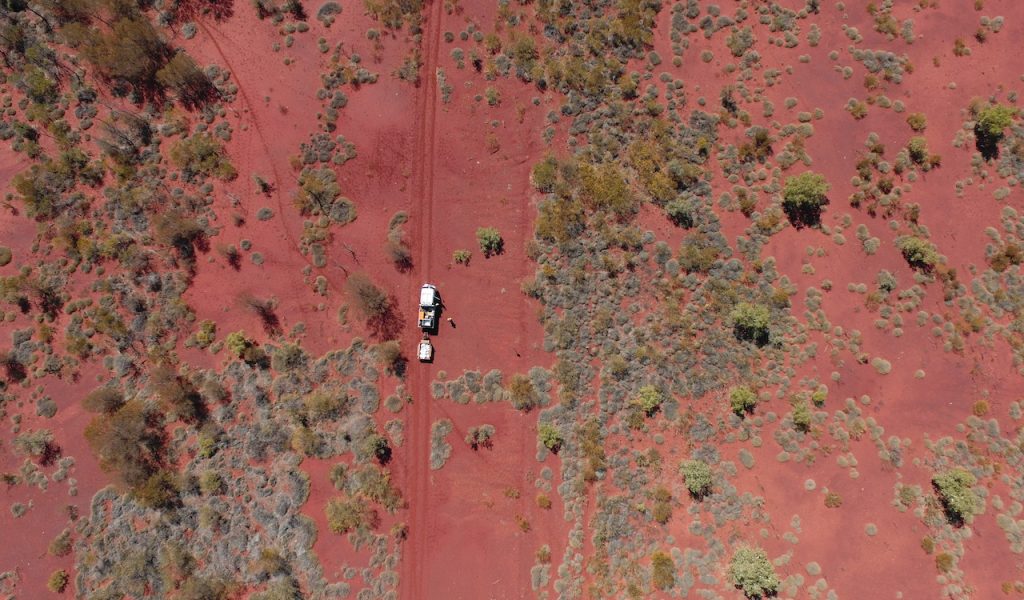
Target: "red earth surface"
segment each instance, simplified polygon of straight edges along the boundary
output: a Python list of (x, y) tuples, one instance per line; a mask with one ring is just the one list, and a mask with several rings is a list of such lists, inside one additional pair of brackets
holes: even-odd
[[(314, 21), (293, 47), (274, 52), (275, 28), (241, 6), (224, 22), (200, 18), (197, 38), (175, 40), (202, 64), (216, 63), (230, 70), (240, 90), (228, 117), (234, 131), (227, 151), (241, 176), (218, 191), (216, 210), (222, 230), (215, 243), (236, 245), (247, 238), (266, 260), (233, 270), (219, 260), (201, 260), (186, 299), (200, 320), (214, 319), (222, 331), (244, 330), (263, 339), (260, 323), (239, 304), (244, 293), (275, 298), (285, 331), (304, 323), (303, 345), (315, 355), (370, 334), (356, 318), (339, 325), (345, 278), (350, 272), (364, 271), (393, 296), (405, 318), (402, 346), (410, 357), (420, 336), (412, 320), (417, 289), (422, 282), (437, 284), (454, 325), (441, 323), (433, 364), (410, 364), (406, 384), (413, 401), (404, 409), (405, 443), (396, 450), (391, 467), (409, 505), (381, 525), (406, 522), (398, 597), (414, 599), (528, 598), (535, 551), (545, 543), (561, 558), (569, 529), (557, 496), (550, 511), (537, 508), (533, 483), (544, 464), (536, 462), (536, 417), (501, 404), (466, 406), (431, 399), (430, 386), (443, 370), (451, 379), (468, 370), (525, 373), (531, 366), (551, 366), (534, 302), (521, 294), (520, 285), (535, 270), (524, 249), (532, 234), (537, 196), (529, 182), (530, 169), (549, 149), (562, 154), (562, 132), (549, 147), (541, 138), (547, 112), (559, 108), (560, 96), (514, 80), (483, 81), (470, 70), (457, 70), (442, 36), (471, 22), (490, 27), (498, 7), (473, 2), (450, 14), (435, 0), (424, 9), (421, 80), (416, 86), (390, 75), (414, 43), (400, 34), (385, 40), (374, 69), (381, 79), (352, 93), (337, 125), (359, 154), (339, 171), (339, 183), (358, 208), (357, 222), (336, 231), (328, 252), (327, 297), (314, 295), (304, 270), (312, 261), (298, 249), (304, 220), (291, 205), (298, 178), (290, 160), (317, 125), (319, 74), (325, 60), (312, 41), (317, 37), (370, 57), (365, 31), (376, 24), (352, 2), (330, 30)], [(971, 174), (972, 149), (952, 147), (970, 98), (1001, 94), (1021, 86), (1013, 53), (1024, 37), (1024, 23), (1013, 18), (985, 44), (973, 44), (969, 63), (952, 55), (953, 39), (972, 35), (977, 13), (952, 6), (899, 15), (915, 19), (915, 43), (891, 42), (872, 30), (871, 17), (855, 2), (844, 12), (830, 4), (815, 21), (823, 30), (819, 46), (792, 50), (757, 44), (766, 68), (794, 68), (763, 94), (776, 105), (776, 120), (795, 123), (798, 111), (824, 110), (807, 145), (815, 169), (833, 184), (824, 224), (834, 226), (849, 214), (845, 246), (816, 231), (785, 229), (763, 251), (797, 287), (794, 313), (799, 314), (807, 288), (834, 281), (821, 306), (833, 324), (862, 332), (864, 352), (892, 361), (892, 373), (882, 377), (847, 351), (838, 362), (822, 350), (795, 374), (828, 383), (831, 399), (871, 397), (862, 410), (885, 427), (885, 435), (913, 440), (899, 472), (882, 461), (868, 438), (850, 442), (860, 476), (853, 478), (829, 456), (808, 465), (775, 461), (779, 448), (769, 441), (752, 453), (758, 468), (739, 471), (732, 484), (763, 497), (773, 521), (763, 545), (773, 557), (794, 551), (784, 574), (806, 573), (804, 566), (814, 561), (838, 596), (930, 598), (940, 595), (932, 558), (919, 549), (928, 528), (918, 519), (891, 507), (895, 482), (929, 487), (930, 470), (912, 463), (927, 456), (924, 439), (955, 435), (977, 399), (985, 398), (1005, 432), (1015, 429), (1007, 408), (1024, 393), (1007, 352), (972, 344), (961, 354), (946, 353), (927, 328), (909, 324), (899, 340), (873, 326), (876, 317), (845, 284), (870, 281), (884, 267), (906, 282), (914, 276), (897, 251), (885, 220), (846, 207), (858, 154), (871, 131), (894, 152), (912, 135), (901, 113), (873, 106), (864, 120), (855, 120), (843, 109), (849, 97), (864, 98), (863, 67), (849, 56), (843, 27), (857, 27), (867, 48), (899, 48), (917, 67), (901, 84), (888, 84), (880, 92), (929, 117), (926, 137), (943, 164), (914, 182), (909, 200), (921, 204), (920, 222), (930, 227), (933, 241), (967, 280), (968, 265), (984, 264), (985, 227), (998, 224), (1002, 204), (975, 184), (958, 198), (953, 185)], [(66, 484), (2, 491), (7, 503), (33, 503), (23, 518), (0, 512), (0, 530), (19, 543), (0, 546), (0, 568), (18, 571), (24, 597), (43, 597), (45, 577), (56, 568), (74, 569), (71, 557), (47, 556), (46, 546), (66, 525), (66, 504), (86, 514), (91, 495), (107, 482), (80, 435), (89, 418), (77, 404), (100, 370), (86, 368), (78, 381), (48, 379), (43, 391), (60, 405), (53, 421), (36, 417), (30, 401), (17, 408), (23, 430), (46, 426), (54, 431), (65, 456), (74, 456), (78, 496), (68, 497)], [(1008, 554), (993, 514), (979, 516), (960, 566), (975, 598), (1001, 598), (1001, 582), (1021, 578), (1021, 560)], [(330, 582), (345, 565), (366, 561), (339, 536), (328, 534), (322, 509), (332, 492), (325, 462), (307, 459), (302, 465), (313, 481), (305, 512), (316, 520), (321, 533), (315, 547)], [(721, 35), (706, 42), (693, 35), (681, 65), (658, 68), (684, 81), (690, 96), (716, 100), (722, 87), (733, 82), (720, 57), (707, 65), (699, 56), (705, 45), (719, 57), (729, 56)], [(383, 252), (388, 223), (396, 211), (406, 211), (414, 264), (410, 272), (397, 272)], [(3, 214), (0, 237), (17, 258), (0, 273), (13, 275), (35, 237), (29, 220)], [(441, 470), (429, 469), (431, 424), (450, 418), (454, 453)], [(501, 229), (505, 252), (487, 259), (476, 249), (475, 230), (484, 225)], [(486, 422), (496, 427), (494, 447), (473, 451), (460, 442), (469, 428)], [(671, 57), (670, 12), (665, 6), (656, 21), (654, 50)], [(876, 255), (865, 255), (850, 233), (861, 223), (884, 241)], [(6, 185), (28, 163), (6, 151), (0, 154), (0, 184)], [(194, 366), (213, 368), (221, 358), (181, 347), (179, 356)], [(738, 213), (723, 213), (723, 229), (733, 242), (748, 224)], [(663, 221), (650, 222), (657, 236), (677, 246), (683, 234)], [(23, 460), (0, 444), (0, 472), (16, 471)], [(502, 101), (496, 108), (474, 99), (486, 84), (500, 89)], [(937, 313), (949, 311), (935, 285), (920, 308)], [(989, 0), (984, 13), (1015, 16), (1015, 3)], [(686, 535), (686, 520), (669, 527), (679, 546), (704, 543)], [(436, 69), (442, 68), (454, 90), (450, 103), (441, 100)], [(276, 185), (272, 195), (259, 194), (249, 175), (258, 173)], [(794, 514), (801, 518), (798, 545), (782, 539)], [(843, 496), (841, 509), (825, 508), (821, 493), (826, 488)], [(664, 453), (686, 457), (689, 442), (669, 439)], [(752, 523), (731, 533), (738, 538), (758, 538), (761, 524)], [(29, 323), (21, 316), (0, 326), (2, 336)], [(473, 249), (469, 266), (454, 264), (452, 252)], [(260, 222), (254, 215), (263, 205), (274, 209), (274, 219)], [(229, 215), (237, 210), (247, 218), (243, 227), (231, 226)], [(1005, 204), (1021, 208), (1020, 193), (1014, 188)], [(765, 409), (786, 413), (786, 403), (774, 399)], [(824, 247), (825, 257), (808, 257), (807, 246)], [(854, 76), (844, 80), (836, 65), (852, 66)], [(783, 109), (787, 96), (799, 99), (795, 109)], [(751, 104), (755, 124), (769, 124)], [(738, 462), (734, 449), (727, 446), (723, 458)], [(731, 186), (716, 180), (715, 197)], [(876, 536), (863, 533), (868, 523), (878, 526)], [(382, 397), (397, 383), (384, 379)], [(487, 144), (493, 131), (500, 147)]]

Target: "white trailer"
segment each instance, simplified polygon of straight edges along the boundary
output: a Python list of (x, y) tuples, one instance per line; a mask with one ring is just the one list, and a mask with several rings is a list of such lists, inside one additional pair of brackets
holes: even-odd
[(420, 362), (431, 362), (433, 358), (433, 348), (428, 337), (424, 333), (424, 336), (419, 343), (417, 353), (418, 358)]

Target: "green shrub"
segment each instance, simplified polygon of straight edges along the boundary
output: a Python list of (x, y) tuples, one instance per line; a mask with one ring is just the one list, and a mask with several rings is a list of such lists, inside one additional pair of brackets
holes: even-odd
[(950, 572), (955, 565), (955, 558), (951, 553), (943, 552), (936, 555), (935, 560), (935, 564), (938, 571), (944, 574)]
[(54, 437), (52, 432), (46, 429), (38, 429), (40, 430), (27, 431), (16, 436), (13, 441), (13, 445), (15, 449), (19, 454), (36, 458), (40, 462), (49, 462), (59, 451), (58, 447), (53, 444)]
[(1018, 109), (1014, 107), (996, 104), (982, 109), (978, 112), (976, 120), (976, 131), (980, 131), (984, 135), (991, 137), (1001, 137), (1005, 129), (1010, 126), (1014, 117), (1018, 114)]
[(711, 468), (706, 462), (694, 459), (683, 462), (680, 466), (680, 473), (683, 475), (685, 484), (690, 494), (695, 498), (701, 498), (710, 493), (713, 482), (713, 474)]
[(373, 434), (366, 437), (362, 445), (361, 452), (363, 456), (371, 457), (378, 461), (380, 464), (385, 465), (390, 461), (392, 454), (392, 450), (388, 441), (384, 436), (377, 434)]
[(224, 341), (229, 353), (240, 358), (245, 350), (251, 343), (246, 337), (244, 331), (237, 331), (229, 334)]
[(472, 254), (469, 250), (464, 249), (460, 249), (453, 252), (453, 263), (468, 266), (470, 262)]
[(306, 168), (299, 175), (299, 188), (296, 194), (294, 202), (297, 209), (304, 215), (321, 215), (330, 218), (333, 222), (344, 225), (355, 220), (357, 215), (356, 207), (349, 199), (342, 196), (340, 186), (337, 182), (337, 177), (333, 169), (329, 168), (316, 169)]
[(841, 506), (843, 502), (842, 498), (838, 493), (833, 491), (826, 492), (824, 499), (824, 505), (828, 508), (837, 508)]
[(690, 202), (682, 198), (677, 198), (668, 202), (665, 207), (665, 211), (667, 216), (672, 223), (680, 227), (687, 228), (692, 228), (694, 223), (693, 216), (693, 209)]
[(783, 208), (792, 223), (798, 227), (817, 225), (820, 221), (821, 210), (828, 202), (827, 194), (830, 186), (824, 176), (809, 171), (787, 179), (784, 185), (783, 194)]
[(619, 217), (625, 217), (632, 214), (636, 211), (638, 200), (631, 191), (624, 174), (620, 168), (613, 163), (603, 163), (596, 166), (584, 163), (578, 166), (579, 194), (582, 201), (591, 209), (609, 211)]
[(737, 29), (731, 33), (726, 40), (726, 44), (734, 57), (742, 57), (746, 51), (753, 46), (755, 42), (755, 38), (750, 27), (741, 29)]
[(972, 488), (977, 482), (975, 477), (965, 469), (957, 467), (938, 474), (933, 477), (932, 482), (949, 519), (955, 524), (970, 523), (976, 514), (980, 513), (982, 506), (982, 501), (975, 493)]
[(752, 412), (758, 401), (758, 395), (747, 386), (740, 386), (730, 390), (730, 405), (733, 412), (739, 416)]
[(633, 402), (647, 417), (653, 416), (657, 412), (664, 400), (660, 391), (655, 387), (651, 385), (643, 386), (639, 391), (638, 396)]
[(919, 136), (915, 136), (908, 141), (907, 148), (910, 159), (915, 163), (919, 165), (923, 164), (926, 162), (928, 155), (928, 148), (926, 138)]
[(71, 536), (71, 532), (69, 529), (65, 529), (51, 541), (48, 547), (48, 553), (53, 556), (58, 557), (66, 556), (71, 553), (72, 547)]
[(70, 580), (68, 573), (62, 569), (53, 572), (48, 579), (47, 584), (47, 588), (51, 591), (59, 594), (64, 592), (67, 587)]
[(542, 445), (552, 452), (557, 454), (563, 443), (562, 435), (556, 427), (548, 423), (541, 423), (538, 427), (538, 438)]
[(344, 489), (349, 477), (349, 467), (344, 463), (338, 463), (331, 467), (329, 474), (329, 478), (336, 490), (340, 490)]
[(998, 144), (1003, 139), (1005, 129), (1009, 127), (1018, 111), (1016, 107), (994, 104), (975, 110), (975, 124), (974, 131), (976, 139), (976, 147), (986, 160), (998, 157)]
[(742, 341), (750, 341), (760, 345), (766, 344), (770, 338), (769, 327), (771, 316), (770, 311), (765, 305), (741, 302), (730, 312), (730, 319), (732, 323), (735, 337)]
[(351, 499), (331, 498), (324, 509), (328, 525), (331, 531), (338, 534), (344, 534), (355, 529), (372, 528), (376, 527), (377, 514), (363, 499)]
[(688, 273), (708, 273), (720, 256), (720, 249), (709, 236), (702, 232), (698, 231), (684, 237), (679, 253), (678, 260), (681, 268)]
[(0, 267), (8, 265), (12, 260), (13, 256), (12, 252), (10, 248), (5, 246), (0, 246)]
[(542, 160), (535, 164), (531, 172), (531, 182), (537, 190), (545, 193), (549, 193), (553, 191), (558, 180), (558, 162), (553, 156), (549, 155)]
[(211, 176), (226, 181), (233, 179), (237, 176), (237, 172), (228, 160), (225, 154), (224, 147), (208, 133), (198, 133), (174, 144), (170, 151), (170, 156), (173, 163), (180, 169), (185, 180), (192, 181), (198, 178)]
[(481, 249), (486, 258), (503, 253), (504, 248), (504, 241), (500, 233), (496, 228), (490, 227), (482, 227), (477, 229), (476, 236)]
[(536, 222), (536, 236), (540, 239), (558, 243), (564, 243), (576, 239), (583, 231), (585, 224), (585, 214), (582, 202), (574, 198), (559, 198), (555, 197), (542, 200), (538, 207), (538, 214)]
[(220, 474), (214, 470), (207, 470), (202, 473), (199, 481), (200, 489), (204, 495), (218, 495), (224, 493), (226, 486), (224, 481)]
[(810, 431), (812, 420), (812, 413), (808, 404), (805, 400), (799, 400), (793, 405), (792, 414), (792, 419), (795, 427), (799, 430), (805, 432)]
[(907, 117), (906, 121), (912, 130), (916, 132), (921, 132), (925, 130), (927, 126), (927, 121), (926, 116), (922, 113), (912, 113)]
[(923, 271), (929, 271), (935, 267), (939, 259), (938, 253), (934, 245), (930, 242), (922, 238), (915, 236), (902, 236), (896, 239), (896, 245), (909, 265), (914, 268)]
[(774, 570), (773, 566), (763, 549), (746, 546), (741, 546), (734, 554), (728, 570), (729, 577), (736, 587), (742, 590), (748, 598), (761, 598), (773, 595), (778, 591), (780, 581)]

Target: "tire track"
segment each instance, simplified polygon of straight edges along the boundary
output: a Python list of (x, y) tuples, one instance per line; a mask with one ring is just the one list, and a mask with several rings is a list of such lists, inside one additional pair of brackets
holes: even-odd
[[(412, 425), (409, 437), (409, 455), (405, 468), (406, 485), (413, 481), (409, 497), (409, 540), (403, 551), (401, 575), (399, 582), (399, 597), (412, 599), (425, 598), (423, 578), (424, 558), (428, 555), (426, 517), (428, 513), (430, 482), (430, 407), (432, 396), (429, 389), (434, 368), (428, 362), (413, 369), (411, 390), (416, 398), (412, 405)], [(418, 210), (419, 233), (417, 243), (421, 279), (429, 281), (431, 270), (432, 236), (434, 193), (433, 169), (436, 144), (435, 131), (437, 95), (436, 68), (441, 34), (442, 0), (432, 0), (429, 14), (424, 21), (423, 47), (424, 73), (417, 104), (417, 113), (420, 117), (414, 153), (414, 169), (413, 204)], [(407, 297), (414, 297), (418, 284), (410, 278), (410, 291)]]
[[(250, 120), (270, 169), (275, 183), (273, 193), (277, 205), (278, 213), (281, 217), (281, 231), (288, 245), (301, 260), (312, 268), (318, 269), (311, 259), (301, 252), (301, 245), (290, 232), (285, 216), (287, 207), (282, 199), (281, 189), (283, 180), (270, 152), (270, 146), (260, 124), (254, 105), (249, 98), (244, 86), (238, 76), (239, 71), (234, 68), (218, 41), (218, 37), (228, 39), (218, 29), (197, 19), (196, 24), (206, 35), (229, 71), (234, 75), (237, 82), (238, 94), (242, 101), (243, 108), (247, 109)], [(334, 282), (331, 277), (325, 277), (329, 288), (338, 294), (342, 294), (342, 290)], [(242, 115), (239, 115), (239, 122), (242, 122)], [(292, 180), (298, 181), (293, 175)]]

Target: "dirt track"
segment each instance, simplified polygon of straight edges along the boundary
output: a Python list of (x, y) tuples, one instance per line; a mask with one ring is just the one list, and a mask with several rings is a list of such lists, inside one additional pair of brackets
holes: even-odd
[[(418, 257), (418, 271), (422, 281), (430, 281), (434, 192), (433, 169), (435, 149), (435, 129), (437, 96), (436, 67), (441, 31), (442, 2), (434, 0), (423, 23), (422, 76), (417, 92), (418, 127), (414, 146), (413, 167), (413, 221), (418, 224), (415, 256)], [(406, 489), (408, 502), (409, 538), (403, 551), (404, 558), (400, 575), (399, 598), (423, 598), (423, 560), (416, 560), (428, 552), (425, 521), (429, 502), (430, 411), (431, 403), (430, 386), (432, 371), (429, 364), (420, 364), (411, 369), (410, 382), (414, 401), (411, 407), (411, 425), (409, 432), (410, 459), (406, 463), (405, 482), (412, 482), (412, 487)], [(418, 284), (416, 279), (410, 278), (408, 298), (414, 297)]]

